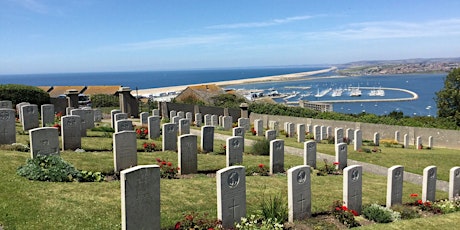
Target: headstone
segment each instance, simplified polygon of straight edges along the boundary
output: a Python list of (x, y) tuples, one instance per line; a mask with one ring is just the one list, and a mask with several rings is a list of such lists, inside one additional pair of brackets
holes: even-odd
[(270, 141), (270, 174), (283, 173), (284, 171), (284, 140), (280, 139), (276, 139), (272, 141)]
[(58, 129), (53, 127), (44, 127), (42, 128), (37, 128), (29, 130), (30, 138), (30, 143), (31, 159), (39, 155), (60, 155), (59, 144), (59, 140)]
[(269, 121), (269, 129), (277, 131), (276, 132), (276, 136), (280, 135), (279, 134), (279, 122), (277, 121)]
[(291, 168), (287, 171), (288, 179), (288, 219), (291, 224), (295, 220), (302, 220), (306, 218), (311, 216), (311, 187), (310, 166), (306, 165), (302, 165)]
[(420, 136), (417, 136), (416, 139), (416, 148), (418, 149), (422, 149), (422, 140)]
[(223, 126), (223, 120), (222, 122), (223, 117), (224, 116), (220, 115), (218, 117), (218, 124), (219, 126)]
[(149, 139), (155, 139), (159, 137), (160, 137), (161, 125), (161, 117), (159, 116), (152, 116), (148, 117), (148, 125)]
[(239, 127), (243, 127), (245, 132), (249, 130), (250, 130), (250, 122), (249, 118), (239, 118), (238, 121), (238, 125)]
[(218, 116), (216, 115), (211, 115), (211, 125), (215, 126), (216, 128), (218, 125)]
[(148, 112), (141, 112), (139, 116), (140, 117), (140, 121), (142, 125), (146, 125), (148, 124), (148, 120), (149, 114)]
[(313, 129), (314, 129), (314, 139), (316, 142), (320, 142), (322, 138), (321, 137), (321, 126), (317, 125), (315, 125)]
[[(81, 133), (81, 137), (85, 137), (87, 136), (86, 121), (87, 118), (85, 113), (83, 109), (72, 109), (70, 115), (75, 115), (80, 117), (81, 127), (80, 125), (81, 129), (80, 131)], [(119, 114), (115, 114), (115, 117), (119, 115), (120, 113)], [(116, 124), (117, 119), (116, 121), (115, 119), (115, 124)], [(116, 128), (115, 126), (113, 127)]]
[(297, 142), (301, 143), (305, 141), (305, 124), (297, 124)]
[(360, 129), (358, 129), (354, 131), (354, 151), (359, 151), (357, 150), (361, 149), (362, 145), (362, 133)]
[(237, 136), (244, 137), (244, 128), (242, 127), (236, 127), (232, 129), (232, 132), (233, 136)]
[(380, 134), (377, 132), (374, 133), (373, 141), (375, 146), (379, 146), (380, 140)]
[(325, 126), (321, 126), (321, 140), (323, 140), (327, 139), (327, 127)]
[(288, 127), (290, 122), (284, 122), (284, 124), (283, 129), (286, 134), (288, 134)]
[(394, 140), (397, 142), (399, 142), (400, 138), (400, 132), (399, 131), (395, 131), (395, 136)]
[(163, 151), (167, 151), (168, 150), (173, 151), (177, 151), (177, 140), (178, 128), (177, 124), (171, 123), (165, 123), (167, 124), (163, 124), (162, 133), (162, 145)]
[(428, 146), (427, 147), (431, 149), (433, 149), (433, 136), (429, 136), (428, 139)]
[(171, 119), (176, 116), (177, 116), (177, 112), (175, 110), (171, 110), (169, 114), (169, 118)]
[(354, 142), (354, 130), (349, 128), (348, 128), (346, 130), (346, 136), (349, 142), (350, 143)]
[(245, 168), (242, 166), (232, 166), (219, 170), (216, 174), (217, 196), (217, 218), (222, 221), (222, 227), (225, 229), (230, 229), (234, 227), (234, 223), (240, 222), (242, 217), (246, 217), (246, 191)]
[(202, 151), (206, 153), (209, 152), (213, 152), (214, 150), (214, 126), (202, 126), (201, 129), (201, 147)]
[(76, 109), (73, 107), (66, 107), (66, 112), (65, 110), (66, 114), (65, 112), (66, 115), (71, 115), (71, 110)]
[(409, 136), (410, 135), (406, 134), (404, 136), (404, 144), (403, 142), (404, 148), (408, 148), (409, 146)]
[(185, 118), (185, 112), (183, 111), (178, 111), (177, 113), (177, 117), (178, 115), (181, 119)]
[(459, 198), (460, 196), (460, 167), (457, 166), (450, 169), (449, 174), (449, 200), (452, 201)]
[(116, 121), (116, 123), (115, 132), (128, 131), (134, 131), (134, 129), (132, 121), (127, 119), (123, 119)]
[(160, 116), (160, 110), (158, 109), (153, 109), (152, 112), (152, 116)]
[(189, 120), (185, 118), (181, 118), (179, 121), (179, 135), (189, 134), (190, 132), (190, 122)]
[(327, 126), (326, 129), (326, 138), (328, 138), (332, 137), (333, 133), (332, 132), (332, 127), (331, 126)]
[(114, 168), (115, 172), (120, 172), (120, 171), (137, 165), (137, 154), (136, 131), (120, 131), (122, 132), (117, 132), (113, 134), (113, 144), (114, 164)]
[(295, 135), (295, 124), (293, 123), (288, 123), (287, 129), (287, 133), (288, 137), (294, 137)]
[[(111, 115), (111, 126), (114, 130), (115, 128), (116, 121), (115, 118), (115, 114), (121, 113), (121, 110), (115, 109), (113, 111), (112, 109), (110, 113)], [(68, 113), (66, 114), (70, 114), (72, 113)]]
[(254, 120), (254, 129), (256, 133), (257, 136), (262, 136), (264, 135), (263, 120), (259, 119), (255, 119), (257, 120)]
[(0, 111), (0, 145), (3, 144), (11, 144), (16, 142), (16, 137), (15, 116), (15, 110), (10, 108), (1, 108)]
[(97, 122), (101, 122), (103, 117), (102, 112), (100, 109), (93, 109), (94, 115), (94, 121)]
[(390, 208), (392, 206), (396, 204), (402, 204), (403, 181), (404, 173), (404, 167), (400, 165), (395, 165), (397, 166), (393, 166), (388, 169), (387, 180), (387, 186), (386, 203), (386, 207)]
[(337, 169), (342, 170), (346, 167), (347, 167), (347, 144), (345, 143), (340, 143), (335, 145), (335, 161), (339, 163), (336, 167)]
[(204, 117), (204, 122), (205, 126), (212, 126), (212, 122), (211, 121), (212, 115), (208, 114), (205, 114)]
[(179, 125), (179, 120), (182, 118), (179, 116), (174, 116), (173, 118), (172, 116), (171, 122), (177, 125)]
[(121, 171), (120, 175), (121, 193), (121, 197), (122, 229), (161, 229), (160, 196), (160, 169), (158, 165), (145, 165), (143, 166), (138, 166)]
[(38, 109), (37, 105), (33, 104), (28, 104), (30, 105), (25, 105), (21, 106), (21, 121), (23, 128), (24, 131), (27, 131), (31, 129), (38, 128), (39, 126), (39, 120)]
[(84, 113), (86, 117), (85, 122), (86, 120), (85, 125), (86, 123), (86, 129), (91, 129), (95, 127), (94, 122), (94, 110), (90, 109), (92, 108), (87, 107), (83, 109), (84, 111)]
[[(178, 141), (178, 162), (179, 172), (181, 175), (190, 174), (196, 174), (197, 172), (197, 156), (198, 152), (197, 147), (197, 136), (192, 134), (185, 134), (187, 135), (183, 135), (179, 136)], [(187, 120), (189, 119), (183, 118)]]
[(265, 138), (269, 141), (275, 140), (276, 138), (276, 131), (274, 130), (267, 130), (265, 133)]
[(28, 102), (22, 102), (17, 104), (16, 105), (16, 110), (18, 114), (19, 120), (23, 119), (22, 118), (22, 111), (21, 107), (25, 105), (30, 105), (30, 103)]
[(45, 104), (41, 105), (41, 117), (42, 127), (47, 127), (45, 126), (51, 127), (54, 125), (55, 121), (55, 116), (54, 105), (52, 104)]
[(222, 126), (225, 131), (227, 131), (231, 129), (232, 129), (233, 122), (232, 122), (233, 120), (231, 116), (223, 116), (222, 119)]
[(197, 127), (201, 127), (202, 125), (202, 114), (200, 113), (196, 113), (195, 116), (195, 124)]
[(317, 149), (316, 142), (313, 140), (309, 140), (311, 141), (304, 142), (304, 165), (308, 165), (313, 168), (316, 168), (316, 161)]
[(12, 101), (5, 100), (1, 100), (3, 101), (0, 101), (0, 109), (10, 109), (14, 108), (12, 106)]
[(190, 124), (192, 124), (193, 120), (193, 113), (189, 112), (186, 112), (185, 114), (185, 118), (188, 119)]
[(67, 115), (61, 117), (61, 129), (62, 145), (62, 149), (65, 150), (74, 150), (78, 148), (81, 148), (81, 119), (79, 116), (75, 115)]
[(334, 132), (335, 130), (334, 138), (335, 136), (335, 144), (343, 143), (344, 136), (343, 129), (341, 128), (335, 128)]
[(343, 171), (343, 200), (344, 204), (349, 210), (353, 210), (360, 214), (361, 214), (362, 204), (362, 166), (358, 165), (347, 166)]
[[(122, 112), (114, 114), (114, 126), (118, 120), (127, 119), (128, 119), (128, 114), (126, 113), (120, 113)], [(114, 127), (115, 129), (115, 126)]]
[(237, 136), (233, 136), (235, 137), (230, 137), (226, 139), (226, 165), (227, 167), (242, 163), (243, 161), (243, 151), (244, 141), (243, 137)]
[(313, 126), (309, 124), (308, 125), (307, 123), (306, 130), (308, 133), (309, 134), (313, 134)]
[(425, 168), (424, 168), (423, 172), (422, 193), (422, 202), (428, 202), (426, 201), (434, 202), (435, 200), (436, 189), (437, 173), (437, 167), (435, 166), (429, 166)]

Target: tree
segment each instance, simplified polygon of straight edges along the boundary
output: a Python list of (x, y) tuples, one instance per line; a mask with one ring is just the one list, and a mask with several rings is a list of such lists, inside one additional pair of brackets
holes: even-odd
[(444, 88), (440, 90), (440, 91), (436, 93), (436, 99), (438, 111), (437, 112), (438, 117), (447, 118), (454, 121), (460, 127), (460, 69), (456, 68), (451, 71), (446, 77), (444, 83)]
[(50, 103), (50, 95), (38, 87), (25, 85), (16, 84), (12, 84), (0, 85), (0, 100), (8, 100), (12, 101), (13, 105), (23, 102), (28, 102), (32, 104), (37, 104), (39, 108), (43, 104)]

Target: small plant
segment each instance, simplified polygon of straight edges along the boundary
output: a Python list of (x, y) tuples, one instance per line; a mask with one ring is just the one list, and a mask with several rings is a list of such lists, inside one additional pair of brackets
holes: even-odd
[(317, 171), (318, 169), (317, 175), (320, 176), (335, 175), (339, 175), (341, 174), (340, 170), (337, 169), (337, 165), (339, 165), (339, 162), (333, 162), (332, 164), (328, 164), (328, 163), (327, 159), (323, 159), (324, 164), (322, 167), (318, 167)]
[(284, 226), (276, 219), (270, 219), (272, 218), (266, 219), (262, 218), (255, 215), (252, 215), (247, 218), (243, 217), (242, 219), (241, 217), (241, 222), (235, 225), (236, 229), (243, 230), (280, 230), (284, 229)]
[(380, 154), (382, 152), (381, 149), (377, 148), (379, 147), (374, 147), (371, 151), (375, 153), (379, 152)]
[(137, 138), (142, 139), (147, 139), (148, 133), (148, 129), (144, 127), (142, 127), (137, 129), (136, 128), (136, 132)]
[(287, 202), (285, 202), (281, 194), (278, 195), (273, 196), (275, 197), (269, 197), (268, 199), (264, 199), (260, 206), (261, 214), (262, 218), (265, 220), (269, 220), (269, 219), (278, 221), (279, 224), (281, 224), (288, 220), (288, 211)]
[(374, 221), (378, 223), (388, 223), (401, 219), (401, 214), (398, 212), (394, 211), (389, 208), (381, 206), (377, 204), (372, 204), (363, 208), (363, 209), (362, 213), (364, 217), (370, 220)]
[(174, 229), (186, 230), (193, 229), (203, 229), (212, 230), (223, 229), (220, 221), (218, 220), (213, 219), (209, 218), (207, 213), (206, 213), (201, 216), (199, 214), (192, 212), (192, 213), (184, 215), (184, 219), (181, 221), (176, 223)]
[(419, 195), (414, 193), (410, 195), (410, 197), (416, 199), (410, 204), (418, 208), (423, 211), (426, 211), (431, 212), (435, 214), (440, 214), (441, 212), (441, 210), (437, 207), (433, 206), (431, 202), (429, 201), (424, 202), (420, 199), (417, 199), (418, 196)]
[(246, 175), (249, 176), (269, 176), (269, 169), (266, 165), (262, 164), (260, 164), (256, 167), (248, 167), (248, 169), (246, 171)]
[(38, 155), (31, 159), (27, 159), (26, 164), (21, 166), (17, 170), (17, 174), (21, 176), (25, 177), (31, 180), (47, 181), (54, 182), (66, 182), (77, 181), (81, 178), (81, 174), (74, 166), (67, 162), (63, 160), (60, 156), (54, 155)]
[(409, 219), (420, 218), (421, 215), (420, 214), (414, 207), (402, 205), (395, 205), (390, 208), (393, 210), (400, 213), (401, 217), (401, 219)]
[(171, 162), (168, 162), (159, 158), (156, 159), (160, 167), (160, 177), (163, 178), (169, 179), (173, 179), (177, 178), (177, 175), (180, 168), (178, 167), (174, 167)]
[(79, 178), (79, 182), (103, 182), (105, 178), (105, 176), (100, 172), (85, 171), (81, 171), (81, 177)]
[(10, 145), (0, 145), (0, 149), (5, 150), (17, 151), (22, 152), (28, 152), (30, 151), (30, 147), (27, 145), (20, 143), (13, 143)]
[(157, 151), (159, 150), (154, 142), (149, 143), (145, 142), (143, 144), (143, 148), (145, 152), (152, 152)]
[(220, 154), (226, 154), (226, 145), (224, 144), (220, 144), (219, 148), (217, 153)]
[(338, 200), (333, 203), (332, 208), (332, 215), (340, 222), (349, 228), (358, 227), (361, 225), (355, 220), (355, 216), (358, 216), (358, 214), (355, 210), (351, 210), (347, 208), (348, 207), (342, 205), (343, 203), (344, 202)]
[(250, 153), (256, 155), (269, 155), (270, 149), (270, 143), (266, 138), (255, 141), (254, 142), (251, 149)]
[(460, 211), (460, 197), (455, 197), (454, 200), (443, 200), (437, 201), (432, 204), (433, 208), (437, 209), (441, 211), (441, 213), (445, 214), (455, 212)]
[(251, 130), (250, 130), (253, 136), (254, 134), (254, 137), (257, 133), (254, 127), (251, 127)]

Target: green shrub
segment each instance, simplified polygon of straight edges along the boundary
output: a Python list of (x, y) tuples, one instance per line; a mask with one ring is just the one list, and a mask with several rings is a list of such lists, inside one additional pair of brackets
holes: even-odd
[(0, 149), (5, 150), (15, 151), (24, 152), (29, 152), (30, 150), (29, 146), (21, 143), (13, 143), (11, 145), (7, 145), (7, 144), (4, 145), (0, 145)]
[(254, 141), (254, 142), (250, 151), (251, 154), (258, 155), (269, 155), (270, 149), (270, 142), (266, 139), (265, 138), (260, 140)]
[(102, 94), (94, 94), (96, 95), (91, 95), (91, 101), (92, 107), (98, 108), (103, 107), (118, 107), (119, 105), (119, 99), (118, 97), (114, 95)]
[(31, 180), (47, 181), (56, 182), (65, 182), (78, 181), (79, 177), (80, 179), (82, 174), (69, 163), (63, 160), (60, 156), (54, 155), (47, 156), (39, 155), (32, 159), (27, 159), (26, 164), (19, 167), (17, 171), (18, 175), (25, 177)]
[(344, 202), (338, 200), (333, 202), (332, 209), (332, 214), (339, 222), (343, 224), (349, 228), (357, 227), (361, 226), (359, 222), (355, 220), (355, 216), (358, 216), (358, 214), (355, 210), (351, 210), (347, 208), (348, 207), (342, 205), (343, 203)]
[(83, 171), (81, 171), (81, 176), (79, 179), (80, 182), (100, 182), (104, 181), (105, 177), (101, 172)]
[(377, 204), (371, 204), (371, 205), (364, 207), (362, 213), (364, 217), (370, 220), (374, 221), (378, 223), (388, 223), (401, 219), (401, 214), (398, 212), (394, 211), (389, 208), (381, 206)]
[(259, 166), (251, 166), (247, 167), (246, 172), (246, 176), (256, 176), (254, 175), (263, 176), (269, 176), (269, 169), (266, 165), (262, 164), (257, 165)]
[(268, 198), (263, 200), (260, 207), (261, 213), (262, 218), (266, 220), (274, 220), (279, 221), (277, 222), (281, 224), (288, 220), (288, 208), (286, 204), (287, 204), (283, 198), (281, 194)]
[(402, 205), (395, 205), (390, 208), (393, 210), (400, 213), (401, 217), (401, 219), (409, 219), (420, 218), (421, 216), (420, 214), (414, 207)]
[(37, 87), (17, 84), (7, 84), (5, 85), (0, 85), (0, 99), (4, 100), (8, 100), (12, 101), (13, 105), (23, 102), (28, 102), (32, 104), (37, 104), (40, 109), (41, 104), (46, 104), (50, 103), (50, 97), (48, 93)]
[(443, 200), (437, 201), (432, 204), (433, 208), (438, 209), (444, 214), (460, 211), (460, 197), (456, 197), (455, 199), (451, 201), (449, 200)]
[(222, 229), (221, 227), (221, 223), (219, 220), (208, 217), (207, 213), (200, 215), (197, 213), (193, 212), (189, 214), (184, 214), (184, 219), (181, 221), (176, 223), (174, 229), (186, 230), (195, 229)]
[(283, 230), (284, 228), (283, 224), (279, 221), (276, 219), (265, 219), (261, 217), (254, 215), (252, 215), (247, 218), (243, 217), (240, 223), (236, 224), (236, 229), (241, 230)]

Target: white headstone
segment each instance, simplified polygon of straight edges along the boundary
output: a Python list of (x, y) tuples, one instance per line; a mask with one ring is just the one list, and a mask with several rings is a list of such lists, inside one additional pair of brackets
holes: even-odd
[(59, 155), (60, 153), (58, 129), (53, 127), (45, 127), (41, 128), (36, 128), (29, 131), (30, 139), (30, 143), (31, 159), (38, 155)]
[[(186, 174), (196, 174), (198, 169), (197, 164), (197, 153), (198, 155), (197, 146), (197, 136), (192, 134), (185, 134), (187, 135), (183, 135), (179, 136), (178, 145), (178, 161), (179, 173), (183, 175)], [(185, 120), (189, 120), (187, 119), (185, 118)]]
[(400, 132), (399, 131), (395, 131), (395, 141), (398, 142), (399, 142), (400, 138)]
[(334, 132), (336, 133), (334, 134), (335, 140), (335, 144), (343, 143), (344, 135), (344, 133), (342, 132), (344, 132), (342, 128), (335, 128)]
[(386, 207), (390, 208), (392, 206), (396, 204), (402, 204), (403, 181), (404, 175), (404, 167), (400, 165), (395, 165), (397, 166), (393, 166), (388, 169), (387, 180), (387, 186), (386, 203)]
[(257, 120), (254, 120), (254, 128), (257, 136), (262, 136), (264, 135), (263, 120), (259, 119), (255, 119)]
[(418, 149), (422, 149), (422, 140), (420, 136), (417, 136), (416, 139), (416, 148)]
[(205, 126), (212, 126), (212, 124), (211, 120), (212, 116), (209, 114), (205, 114), (204, 116)]
[(23, 130), (26, 131), (39, 127), (39, 120), (38, 109), (37, 105), (33, 104), (27, 104), (20, 107), (21, 109), (21, 122), (23, 126)]
[(113, 144), (114, 164), (114, 168), (115, 172), (120, 172), (120, 171), (137, 165), (137, 154), (136, 131), (122, 131), (113, 134)]
[(162, 145), (163, 151), (167, 151), (168, 150), (173, 151), (177, 151), (177, 142), (178, 128), (177, 124), (171, 123), (165, 123), (167, 124), (163, 124), (162, 133)]
[(270, 141), (270, 174), (283, 173), (284, 171), (284, 140), (280, 139), (276, 139), (272, 141)]
[(152, 116), (160, 116), (160, 110), (158, 109), (153, 109), (152, 112)]
[(308, 165), (312, 167), (312, 168), (316, 168), (316, 157), (317, 153), (316, 146), (317, 145), (315, 141), (311, 140), (310, 141), (304, 142), (304, 165)]
[(41, 117), (42, 127), (47, 127), (45, 126), (52, 127), (55, 122), (54, 118), (55, 118), (54, 104), (44, 104), (42, 105), (41, 106)]
[(215, 126), (216, 128), (219, 124), (218, 123), (218, 116), (216, 115), (211, 115), (211, 125)]
[[(123, 112), (121, 110), (115, 109), (113, 110), (111, 110), (111, 126), (114, 130), (115, 128), (115, 123), (116, 125), (115, 118), (115, 114)], [(70, 114), (72, 113), (68, 113), (66, 114)]]
[(142, 125), (146, 125), (148, 124), (148, 120), (149, 114), (148, 112), (143, 112), (139, 114), (140, 118), (140, 121)]
[(293, 222), (295, 220), (302, 220), (306, 218), (311, 216), (311, 189), (310, 166), (306, 165), (302, 165), (291, 168), (287, 171), (288, 179), (288, 218), (289, 222)]
[(297, 124), (297, 142), (301, 143), (305, 141), (305, 124)]
[(358, 165), (352, 165), (347, 167), (343, 171), (343, 201), (345, 206), (350, 210), (354, 210), (359, 214), (361, 214), (362, 204), (362, 166)]
[(322, 138), (321, 137), (321, 126), (317, 125), (316, 125), (313, 127), (314, 131), (314, 139), (316, 142), (320, 142)]
[(62, 149), (65, 150), (74, 150), (78, 148), (81, 148), (81, 121), (79, 116), (75, 115), (67, 115), (61, 117), (61, 127), (62, 145)]
[(246, 191), (245, 168), (242, 166), (232, 166), (219, 170), (216, 174), (217, 196), (217, 215), (218, 219), (222, 221), (222, 228), (229, 229), (234, 227), (234, 223), (237, 223), (241, 221), (241, 218), (246, 216)]
[(433, 147), (433, 136), (429, 136), (428, 139), (428, 148), (432, 149)]
[(409, 146), (409, 136), (410, 135), (406, 134), (404, 136), (404, 145), (403, 143), (404, 147), (404, 148), (408, 148)]
[(190, 132), (190, 122), (189, 120), (185, 118), (181, 118), (179, 121), (179, 135), (183, 135), (191, 133)]
[(265, 138), (269, 141), (275, 140), (276, 138), (276, 130), (267, 130), (265, 133)]
[(12, 106), (12, 101), (5, 100), (1, 100), (3, 101), (0, 101), (0, 109), (10, 109), (14, 108)]
[(197, 127), (201, 127), (202, 125), (202, 114), (200, 113), (196, 113), (195, 116), (195, 124)]
[(0, 145), (3, 144), (11, 144), (16, 142), (16, 136), (15, 117), (15, 113), (14, 109), (9, 108), (1, 108), (0, 111)]
[(239, 118), (238, 121), (238, 125), (239, 127), (243, 127), (245, 130), (245, 132), (249, 130), (250, 130), (250, 122), (249, 118)]
[(148, 117), (148, 125), (149, 139), (155, 139), (159, 137), (160, 137), (161, 132), (161, 117), (159, 116), (152, 116)]
[(380, 135), (377, 131), (376, 133), (375, 131), (373, 141), (375, 146), (379, 146), (380, 140)]
[(227, 167), (242, 163), (243, 161), (243, 157), (244, 141), (243, 137), (238, 136), (234, 136), (226, 139), (226, 165)]
[(434, 202), (435, 200), (436, 189), (437, 173), (437, 167), (435, 166), (429, 166), (425, 168), (424, 168), (423, 172), (422, 193), (422, 202), (428, 202), (426, 201)]
[(450, 169), (449, 174), (449, 200), (453, 201), (456, 197), (458, 199), (460, 196), (460, 167), (457, 166)]
[(223, 116), (222, 119), (222, 124), (223, 130), (229, 131), (228, 130), (232, 129), (233, 121), (232, 123), (233, 119), (231, 116)]
[(361, 130), (358, 129), (354, 131), (354, 151), (359, 151), (357, 150), (361, 149), (362, 145), (362, 134)]
[(116, 120), (115, 132), (128, 131), (133, 131), (134, 129), (133, 125), (131, 120), (126, 119)]
[(335, 145), (335, 161), (339, 163), (336, 167), (337, 169), (341, 170), (347, 167), (347, 144), (345, 143), (340, 143)]

